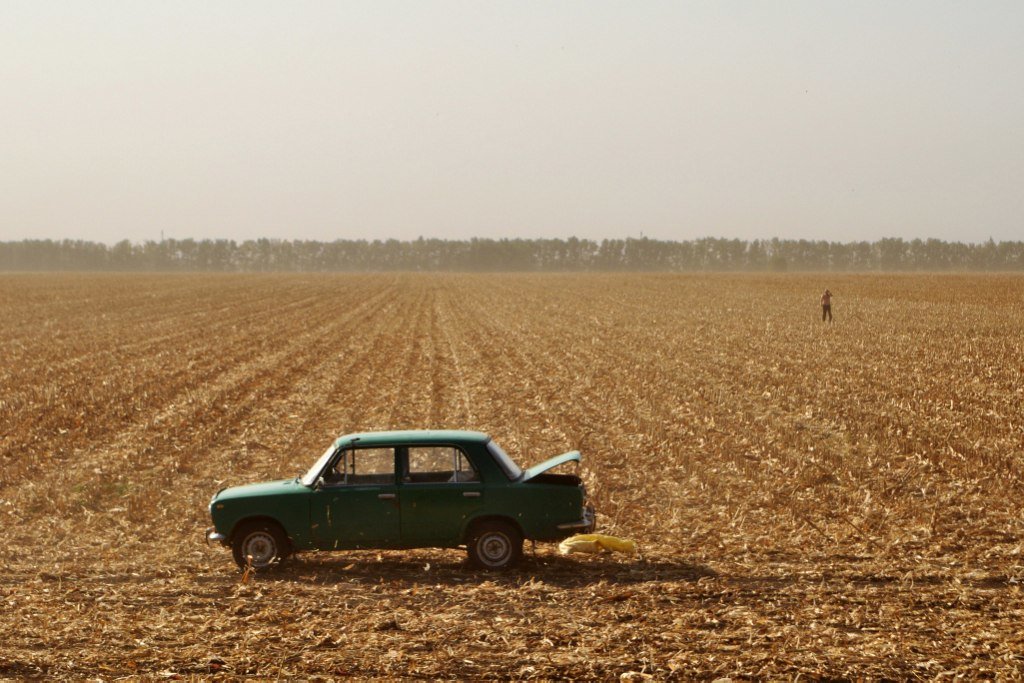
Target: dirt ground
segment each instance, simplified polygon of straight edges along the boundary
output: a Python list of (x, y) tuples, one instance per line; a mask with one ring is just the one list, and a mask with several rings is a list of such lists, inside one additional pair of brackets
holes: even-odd
[[(247, 677), (613, 678), (911, 678), (1024, 676), (1024, 518), (1024, 277), (992, 275), (0, 275), (0, 678)], [(488, 432), (523, 466), (576, 447), (602, 532), (636, 540), (640, 555), (560, 556), (553, 545), (538, 544), (512, 572), (482, 573), (466, 567), (462, 550), (375, 551), (305, 554), (244, 584), (227, 551), (203, 544), (210, 496), (222, 486), (297, 475), (340, 433), (393, 428), (459, 428)], [(818, 298), (825, 286), (833, 291), (834, 324), (821, 323)]]

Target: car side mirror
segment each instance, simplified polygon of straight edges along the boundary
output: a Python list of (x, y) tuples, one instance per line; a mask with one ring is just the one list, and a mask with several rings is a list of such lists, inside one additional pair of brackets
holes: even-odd
[(323, 476), (321, 476), (316, 479), (314, 486), (314, 489), (318, 490), (324, 487), (325, 482)]

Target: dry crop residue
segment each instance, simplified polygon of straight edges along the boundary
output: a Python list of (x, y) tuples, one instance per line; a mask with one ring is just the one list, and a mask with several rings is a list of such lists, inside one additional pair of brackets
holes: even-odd
[[(1024, 669), (1022, 473), (1024, 460), (1024, 278), (1017, 276), (739, 275), (8, 275), (0, 276), (0, 654), (0, 677), (253, 676), (574, 677), (825, 677), (932, 678), (947, 674), (1020, 676)], [(468, 428), (489, 432), (523, 465), (577, 447), (602, 531), (638, 540), (641, 558), (561, 556), (542, 544), (513, 572), (489, 575), (467, 569), (458, 550), (305, 554), (243, 586), (227, 552), (202, 544), (209, 498), (221, 486), (296, 475), (334, 438), (349, 431), (425, 427)], [(834, 294), (835, 325), (821, 324), (817, 297), (827, 285)]]

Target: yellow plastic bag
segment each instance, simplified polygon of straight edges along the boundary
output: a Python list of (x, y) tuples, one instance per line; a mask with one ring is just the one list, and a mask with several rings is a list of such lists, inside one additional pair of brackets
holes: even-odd
[(584, 534), (573, 536), (562, 541), (559, 545), (560, 554), (567, 554), (576, 552), (585, 553), (598, 553), (602, 551), (609, 551), (620, 552), (630, 555), (636, 554), (636, 545), (634, 541), (601, 534)]

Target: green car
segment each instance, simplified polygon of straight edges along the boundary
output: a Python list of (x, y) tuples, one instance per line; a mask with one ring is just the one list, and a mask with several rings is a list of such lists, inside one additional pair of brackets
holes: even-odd
[(345, 435), (335, 440), (303, 477), (222, 489), (213, 496), (209, 508), (214, 526), (207, 530), (207, 539), (230, 547), (239, 566), (267, 567), (298, 551), (382, 548), (466, 547), (471, 564), (486, 569), (500, 569), (514, 565), (522, 555), (523, 540), (554, 541), (594, 529), (594, 511), (586, 502), (585, 488), (579, 476), (548, 472), (561, 464), (581, 459), (578, 451), (567, 452), (524, 471), (486, 434), (468, 431), (393, 431)]

